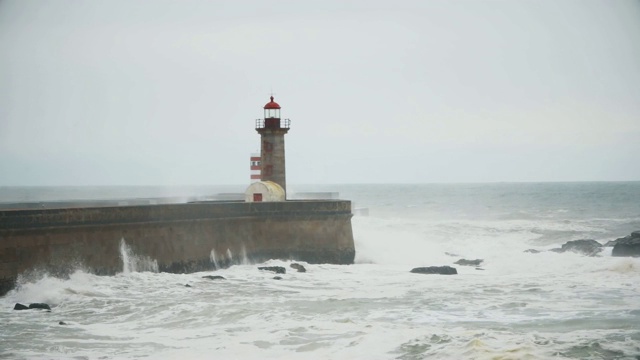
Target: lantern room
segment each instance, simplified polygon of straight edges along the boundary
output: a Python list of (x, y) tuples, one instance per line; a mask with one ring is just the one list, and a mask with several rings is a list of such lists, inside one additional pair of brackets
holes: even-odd
[(274, 102), (274, 98), (272, 95), (270, 98), (271, 101), (264, 106), (264, 119), (268, 119), (273, 118), (280, 119), (280, 111), (281, 107), (278, 103)]

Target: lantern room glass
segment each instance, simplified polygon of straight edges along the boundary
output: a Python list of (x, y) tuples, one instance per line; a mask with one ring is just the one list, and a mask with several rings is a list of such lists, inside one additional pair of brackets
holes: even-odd
[(280, 118), (280, 109), (265, 109), (264, 111), (265, 115), (265, 119), (268, 118)]

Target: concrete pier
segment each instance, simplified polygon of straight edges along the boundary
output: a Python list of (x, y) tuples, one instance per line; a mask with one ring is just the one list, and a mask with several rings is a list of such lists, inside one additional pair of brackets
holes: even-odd
[[(241, 253), (250, 261), (259, 262), (271, 259), (292, 259), (314, 263), (351, 264), (356, 257), (351, 222), (351, 202), (342, 200), (311, 200), (276, 202), (219, 202), (107, 207), (48, 209), (0, 210), (0, 296), (12, 289), (19, 274), (35, 269), (46, 271), (53, 275), (64, 276), (77, 269), (107, 275), (122, 271), (123, 267), (119, 249), (121, 240), (125, 241), (135, 254), (157, 260), (159, 271), (179, 273), (209, 270), (216, 268), (210, 258), (211, 251), (221, 256), (218, 261), (220, 266), (227, 266), (239, 260)], [(233, 259), (225, 257), (233, 253)]]

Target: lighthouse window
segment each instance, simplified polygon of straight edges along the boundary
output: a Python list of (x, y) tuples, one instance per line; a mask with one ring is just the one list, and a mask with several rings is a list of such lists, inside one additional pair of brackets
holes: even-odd
[(265, 109), (265, 118), (279, 118), (279, 109)]

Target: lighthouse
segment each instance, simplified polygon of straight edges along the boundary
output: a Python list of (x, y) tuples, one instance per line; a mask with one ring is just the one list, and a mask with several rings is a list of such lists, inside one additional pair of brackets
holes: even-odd
[(270, 100), (264, 107), (264, 118), (256, 120), (256, 130), (261, 136), (261, 152), (260, 159), (261, 181), (270, 181), (279, 185), (286, 192), (285, 148), (284, 136), (290, 129), (290, 119), (281, 119), (280, 112), (281, 106), (274, 101), (274, 97), (271, 95)]

